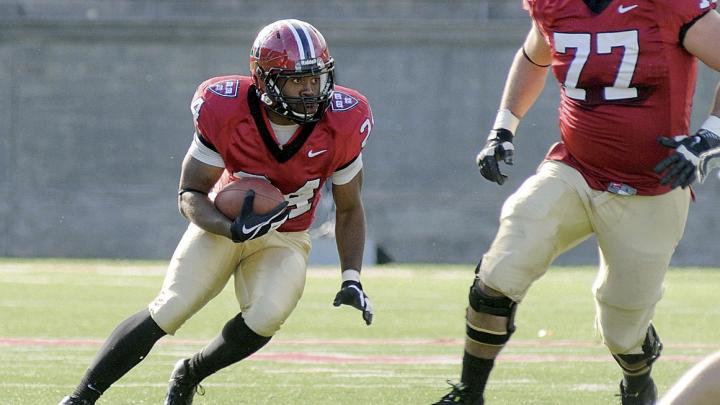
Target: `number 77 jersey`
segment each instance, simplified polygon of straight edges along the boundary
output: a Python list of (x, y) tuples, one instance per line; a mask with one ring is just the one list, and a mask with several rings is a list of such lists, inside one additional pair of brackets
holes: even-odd
[(696, 59), (681, 46), (685, 31), (699, 18), (715, 7), (716, 0), (614, 0), (606, 1), (584, 0), (524, 0), (534, 22), (551, 48), (553, 73), (561, 87), (559, 118), (562, 143), (552, 149), (547, 158), (563, 161), (579, 170), (594, 189), (605, 190), (610, 182), (624, 183), (636, 188), (641, 195), (662, 194), (670, 189), (658, 184), (659, 177), (651, 169), (669, 153), (656, 142), (657, 137), (688, 134), (691, 108), (696, 80)]

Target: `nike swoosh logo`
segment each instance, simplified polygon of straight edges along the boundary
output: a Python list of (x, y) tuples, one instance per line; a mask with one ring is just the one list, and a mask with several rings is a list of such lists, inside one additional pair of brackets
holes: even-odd
[(246, 225), (243, 225), (242, 230), (243, 233), (247, 235), (252, 233), (253, 232), (258, 228), (264, 225), (265, 225), (265, 223), (261, 223), (259, 224), (249, 228), (246, 227)]
[(284, 223), (288, 219), (287, 215), (282, 221), (274, 222), (277, 218), (283, 216), (287, 212), (283, 210), (278, 212), (272, 217), (267, 220), (249, 228), (248, 228), (244, 223), (242, 227), (242, 231), (245, 235), (249, 235), (254, 232), (259, 228), (266, 225), (270, 223), (278, 227)]
[(635, 5), (627, 6), (622, 5), (618, 6), (618, 10), (617, 8), (618, 13), (623, 14), (628, 12), (637, 7), (639, 6), (636, 3)]
[(324, 153), (328, 151), (326, 150), (321, 150), (317, 151), (309, 150), (307, 156), (310, 158), (312, 158)]

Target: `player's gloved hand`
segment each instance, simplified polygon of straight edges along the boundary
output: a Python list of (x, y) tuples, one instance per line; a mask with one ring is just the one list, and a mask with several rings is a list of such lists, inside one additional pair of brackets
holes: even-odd
[(287, 211), (288, 201), (283, 201), (269, 213), (261, 215), (253, 213), (253, 205), (255, 194), (254, 190), (249, 190), (246, 194), (240, 214), (231, 225), (232, 240), (237, 243), (243, 242), (263, 236), (271, 230), (278, 229), (288, 218), (289, 212)]
[(372, 305), (368, 297), (364, 292), (361, 283), (355, 280), (346, 280), (342, 283), (340, 291), (336, 294), (333, 304), (336, 308), (343, 304), (352, 306), (362, 312), (362, 317), (368, 326), (372, 323), (374, 313)]
[(491, 130), (484, 147), (478, 154), (476, 158), (476, 162), (480, 169), (481, 175), (488, 180), (502, 185), (507, 178), (505, 174), (501, 173), (498, 162), (502, 161), (506, 164), (513, 165), (514, 147), (512, 140), (514, 135), (511, 131), (503, 128)]
[(662, 145), (669, 148), (675, 149), (675, 152), (657, 164), (654, 169), (656, 173), (665, 173), (659, 182), (663, 185), (670, 184), (672, 188), (680, 187), (685, 188), (691, 185), (696, 178), (696, 170), (700, 161), (700, 155), (712, 147), (720, 143), (720, 137), (712, 132), (705, 129), (700, 129), (695, 135), (691, 136), (680, 135), (672, 138), (666, 137), (659, 137), (658, 142)]

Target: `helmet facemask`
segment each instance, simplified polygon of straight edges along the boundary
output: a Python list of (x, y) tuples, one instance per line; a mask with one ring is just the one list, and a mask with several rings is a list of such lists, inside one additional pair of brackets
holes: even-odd
[[(256, 76), (262, 80), (262, 85), (257, 89), (261, 100), (272, 111), (286, 118), (299, 123), (306, 123), (318, 121), (327, 107), (334, 88), (334, 63), (331, 57), (327, 63), (323, 63), (321, 59), (311, 60), (303, 67), (303, 61), (298, 62), (299, 69), (291, 70), (272, 68), (265, 73), (260, 66), (256, 67)], [(286, 95), (285, 88), (289, 81), (300, 78), (304, 78), (315, 77), (319, 78), (319, 83), (317, 94), (306, 96), (292, 96)]]

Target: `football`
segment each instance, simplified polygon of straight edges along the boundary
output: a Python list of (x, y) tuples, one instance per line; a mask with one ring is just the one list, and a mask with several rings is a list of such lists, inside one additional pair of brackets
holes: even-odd
[(253, 207), (253, 212), (257, 214), (265, 214), (271, 211), (279, 204), (284, 201), (283, 193), (267, 180), (260, 178), (247, 177), (245, 178), (240, 178), (228, 184), (218, 192), (215, 198), (214, 203), (217, 209), (230, 219), (235, 219), (240, 213), (246, 194), (248, 190), (255, 190), (255, 195)]

